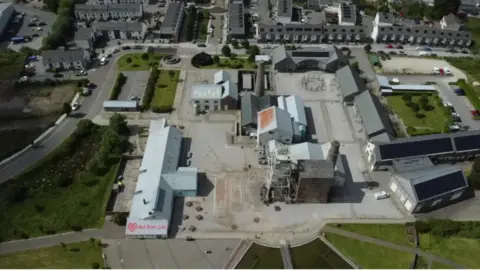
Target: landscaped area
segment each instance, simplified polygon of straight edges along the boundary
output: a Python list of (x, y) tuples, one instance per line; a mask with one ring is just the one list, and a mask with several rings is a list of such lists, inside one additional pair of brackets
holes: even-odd
[(91, 269), (98, 264), (98, 268), (103, 268), (102, 248), (98, 244), (98, 240), (93, 241), (88, 241), (55, 246), (53, 247), (37, 249), (3, 255), (0, 255), (0, 268), (5, 269), (47, 269)]
[[(407, 232), (407, 228), (405, 224), (361, 224), (347, 223), (343, 223), (337, 228), (339, 229), (360, 234), (363, 235), (397, 244), (414, 247), (414, 242), (410, 241)], [(334, 224), (329, 224), (329, 226), (334, 227)]]
[(276, 248), (272, 248), (263, 246), (253, 243), (250, 248), (236, 267), (236, 269), (282, 269), (284, 268), (281, 256), (280, 249)]
[[(209, 10), (201, 10), (200, 15), (199, 13), (198, 30), (198, 39), (202, 41), (203, 42), (205, 42), (208, 34), (208, 24), (210, 15), (208, 11)], [(221, 31), (220, 29), (216, 31)]]
[(388, 104), (402, 121), (407, 130), (407, 132), (410, 136), (414, 136), (439, 133), (444, 133), (449, 132), (448, 126), (452, 123), (452, 119), (451, 115), (444, 106), (438, 95), (432, 93), (426, 94), (415, 94), (404, 93), (387, 97)]
[(473, 17), (469, 17), (466, 25), (467, 25), (468, 28), (472, 35), (472, 39), (474, 42), (474, 48), (478, 50), (480, 47), (480, 19), (475, 18)]
[[(218, 63), (214, 63), (211, 65), (203, 66), (200, 68), (207, 69), (238, 69), (253, 70), (257, 68), (257, 66), (255, 62), (253, 62), (249, 61), (247, 56), (238, 56), (233, 59), (231, 59), (227, 57), (223, 57), (221, 56)], [(267, 69), (269, 65), (265, 65), (265, 69)]]
[(150, 108), (155, 112), (166, 112), (172, 109), (176, 91), (177, 84), (180, 72), (179, 70), (159, 70), (159, 74), (158, 79), (155, 86), (155, 90), (151, 104)]
[(351, 269), (352, 267), (346, 262), (342, 258), (323, 242), (319, 238), (307, 244), (299, 247), (290, 248), (290, 252), (292, 264), (294, 269)]
[(22, 53), (11, 51), (6, 52), (0, 52), (0, 80), (15, 79), (19, 78), (20, 74), (24, 67), (26, 59), (26, 55)]
[(327, 240), (331, 242), (336, 248), (356, 264), (362, 268), (371, 268), (376, 269), (380, 268), (395, 269), (401, 268), (403, 269), (408, 268), (410, 264), (413, 260), (414, 254), (387, 248), (378, 245), (365, 242), (339, 235), (332, 233), (326, 235)]
[(165, 54), (151, 53), (129, 53), (131, 54), (126, 54), (120, 57), (117, 61), (117, 66), (120, 71), (131, 71), (150, 70), (150, 69), (154, 63), (159, 64), (160, 60), (165, 56)]
[(125, 138), (116, 131), (120, 127), (125, 129), (122, 123), (111, 127), (98, 127), (89, 120), (82, 120), (77, 124), (77, 129), (66, 141), (25, 172), (11, 180), (0, 185), (0, 225), (2, 229), (0, 233), (0, 241), (33, 237), (57, 233), (70, 230), (77, 231), (102, 225), (104, 220), (104, 213), (120, 157), (127, 145)]

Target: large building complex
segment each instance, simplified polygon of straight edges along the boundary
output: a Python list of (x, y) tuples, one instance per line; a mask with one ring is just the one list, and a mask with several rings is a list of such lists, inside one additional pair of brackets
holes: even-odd
[(283, 46), (277, 46), (272, 52), (272, 63), (275, 69), (284, 72), (304, 70), (323, 70), (329, 72), (335, 72), (340, 68), (348, 64), (348, 62), (345, 58), (340, 50), (334, 46), (330, 46), (326, 48), (304, 48), (297, 50), (288, 50)]
[(182, 25), (185, 14), (185, 2), (170, 2), (170, 3), (167, 9), (165, 17), (160, 27), (160, 37), (169, 39), (173, 41), (178, 41), (179, 35)]
[(180, 156), (182, 141), (182, 135), (180, 130), (174, 127), (167, 126), (166, 119), (151, 121), (147, 143), (142, 161), (131, 209), (128, 219), (126, 230), (126, 236), (132, 238), (167, 238), (172, 214), (173, 202), (175, 196), (197, 196), (197, 177), (198, 171), (196, 168), (184, 167), (178, 167)]
[(14, 7), (12, 3), (0, 3), (0, 35), (2, 35), (7, 27), (15, 11)]
[(389, 13), (383, 13), (377, 12), (374, 22), (371, 37), (375, 43), (393, 43), (416, 44), (434, 46), (450, 46), (467, 47), (471, 45), (472, 41), (472, 34), (468, 31), (464, 31), (456, 19), (454, 15), (447, 15), (439, 22), (425, 22), (417, 20), (403, 19), (395, 18), (393, 14)]
[(242, 0), (231, 0), (229, 6), (228, 17), (228, 21), (229, 35), (232, 37), (237, 37), (242, 38), (245, 34), (245, 22), (244, 15), (245, 17), (244, 9), (244, 5)]
[(89, 4), (94, 5), (102, 5), (119, 4), (141, 4), (148, 3), (148, 1), (140, 0), (90, 0), (89, 3)]

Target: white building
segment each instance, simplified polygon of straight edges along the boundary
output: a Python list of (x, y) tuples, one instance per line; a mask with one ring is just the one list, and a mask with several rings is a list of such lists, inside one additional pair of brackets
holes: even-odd
[(143, 16), (143, 4), (120, 4), (98, 5), (94, 5), (76, 4), (74, 13), (77, 20), (82, 21), (95, 21), (101, 20), (105, 21), (110, 20), (137, 20)]
[(88, 68), (88, 64), (90, 63), (90, 53), (83, 49), (76, 49), (74, 50), (47, 50), (42, 52), (42, 62), (46, 70), (80, 70)]
[(3, 33), (7, 27), (10, 20), (15, 11), (14, 7), (12, 3), (0, 3), (0, 35), (3, 34)]
[(273, 106), (257, 113), (257, 145), (264, 145), (271, 140), (275, 140), (281, 143), (286, 144), (291, 144), (294, 136), (294, 132), (291, 118), (290, 114), (286, 111), (274, 106)]
[(173, 200), (175, 196), (196, 196), (197, 192), (197, 176), (198, 170), (195, 168), (177, 168), (180, 156), (182, 141), (181, 131), (176, 128), (167, 126), (166, 119), (161, 120), (153, 120), (150, 124), (149, 135), (141, 165), (140, 170), (126, 229), (126, 236), (130, 238), (167, 238), (173, 206)]
[(94, 5), (102, 5), (119, 4), (141, 4), (148, 3), (148, 1), (142, 0), (90, 0), (89, 3), (89, 4)]
[(216, 72), (214, 76), (213, 84), (200, 84), (192, 86), (190, 100), (195, 112), (206, 111), (233, 110), (238, 108), (238, 90), (237, 86), (233, 81), (229, 73), (223, 70)]

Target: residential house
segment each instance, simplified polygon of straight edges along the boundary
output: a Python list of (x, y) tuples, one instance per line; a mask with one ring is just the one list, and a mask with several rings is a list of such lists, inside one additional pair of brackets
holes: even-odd
[(125, 40), (143, 40), (147, 32), (147, 27), (144, 23), (138, 22), (96, 22), (93, 26), (98, 36), (100, 36), (109, 40), (114, 40), (118, 39)]
[(185, 2), (170, 2), (167, 9), (165, 17), (160, 27), (160, 38), (167, 38), (173, 41), (178, 41), (179, 35), (185, 15)]
[(90, 62), (91, 56), (89, 52), (83, 49), (67, 50), (57, 49), (59, 50), (47, 50), (42, 52), (42, 62), (46, 70), (50, 71), (57, 70), (78, 70), (87, 69)]
[(99, 5), (95, 5), (75, 4), (75, 18), (80, 21), (96, 21), (119, 20), (137, 20), (143, 16), (143, 4), (119, 4)]

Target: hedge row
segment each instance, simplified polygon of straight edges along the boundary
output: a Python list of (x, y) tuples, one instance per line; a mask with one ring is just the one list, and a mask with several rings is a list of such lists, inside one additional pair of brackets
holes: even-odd
[(159, 76), (160, 72), (156, 66), (151, 67), (151, 72), (148, 80), (146, 89), (145, 94), (143, 98), (142, 105), (142, 110), (146, 110), (150, 109), (151, 102), (153, 98), (155, 91), (155, 86)]
[(437, 236), (442, 237), (448, 237), (455, 236), (474, 239), (480, 239), (480, 221), (463, 221), (463, 222), (448, 220), (442, 220), (432, 219), (430, 220), (420, 221), (416, 221), (415, 224), (416, 231), (419, 233), (430, 233)]
[(457, 85), (464, 90), (467, 97), (475, 108), (475, 109), (480, 110), (480, 100), (475, 90), (472, 85), (468, 84), (464, 79), (460, 79), (457, 81)]
[(127, 78), (124, 74), (120, 72), (117, 76), (115, 84), (111, 91), (110, 100), (117, 100), (121, 92), (122, 88), (126, 82)]

